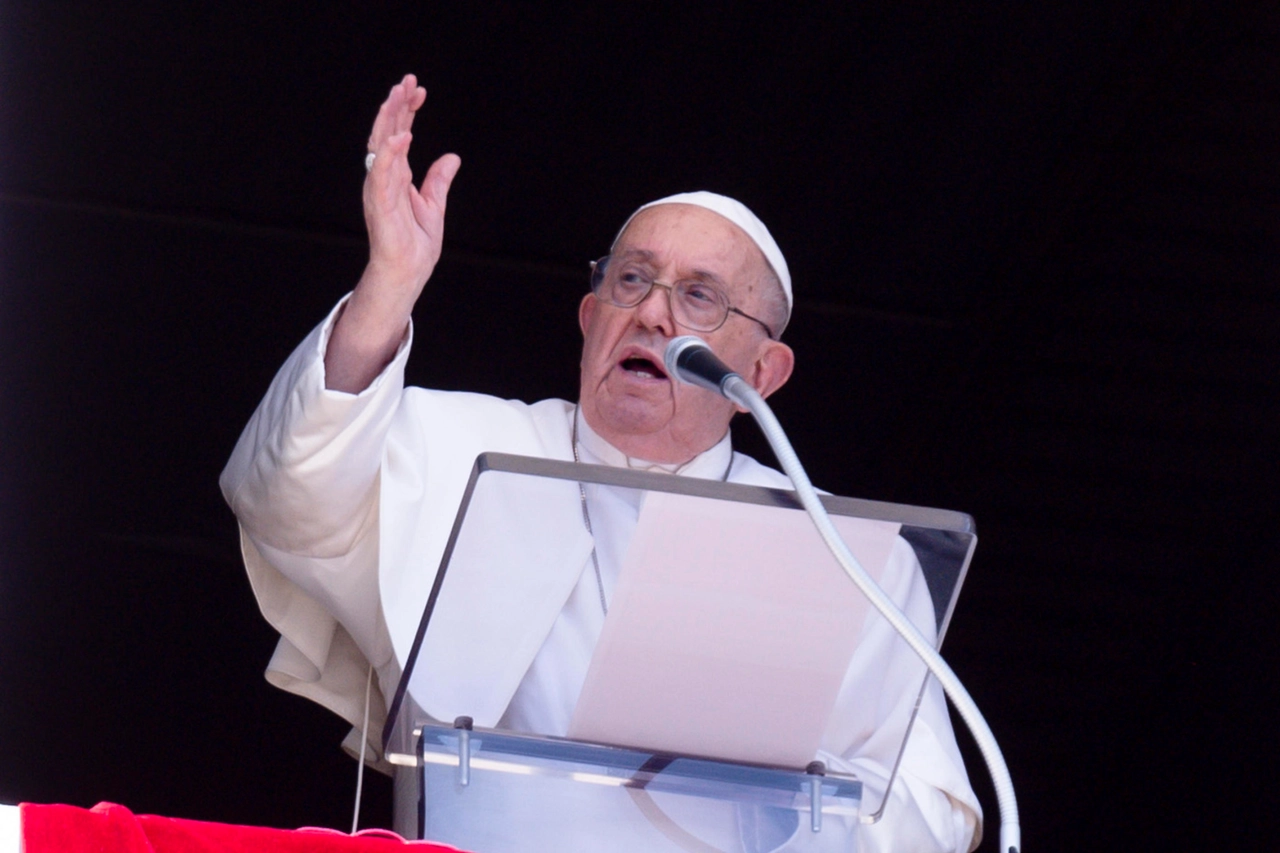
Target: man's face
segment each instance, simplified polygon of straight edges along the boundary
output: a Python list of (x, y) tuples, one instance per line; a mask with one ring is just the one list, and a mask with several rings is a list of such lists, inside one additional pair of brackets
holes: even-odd
[[(769, 339), (761, 325), (734, 314), (715, 332), (697, 332), (675, 325), (665, 288), (655, 286), (641, 305), (622, 309), (588, 294), (580, 304), (579, 319), (584, 336), (579, 400), (584, 417), (595, 431), (625, 454), (655, 462), (682, 463), (714, 445), (724, 436), (736, 407), (720, 395), (668, 378), (662, 363), (667, 342), (675, 336), (692, 333), (705, 340), (717, 355), (767, 397), (790, 376), (794, 356), (786, 345)], [(670, 284), (680, 280), (703, 279), (724, 290), (731, 304), (756, 317), (762, 309), (760, 289), (770, 285), (763, 253), (740, 228), (717, 214), (694, 205), (666, 204), (644, 210), (633, 219), (614, 247), (611, 264), (637, 263), (657, 282)]]

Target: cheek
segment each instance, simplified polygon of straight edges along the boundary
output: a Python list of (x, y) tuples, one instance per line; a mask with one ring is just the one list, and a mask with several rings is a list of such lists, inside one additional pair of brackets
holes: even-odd
[(756, 348), (747, 340), (740, 335), (729, 335), (712, 345), (713, 351), (731, 368), (749, 380), (753, 371)]
[(584, 374), (591, 375), (599, 375), (604, 371), (607, 365), (609, 349), (601, 322), (597, 322), (587, 327), (584, 339), (581, 366)]
[(586, 324), (584, 331), (584, 357), (594, 362), (607, 360), (622, 331), (626, 328), (625, 318), (620, 318), (615, 311), (611, 312), (604, 306), (599, 306)]

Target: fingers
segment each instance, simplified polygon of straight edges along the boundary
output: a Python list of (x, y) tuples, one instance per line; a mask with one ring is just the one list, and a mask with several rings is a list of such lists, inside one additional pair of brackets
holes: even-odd
[(420, 188), (415, 186), (408, 156), (412, 138), (411, 129), (415, 113), (425, 102), (427, 94), (412, 75), (406, 75), (402, 82), (393, 87), (378, 113), (369, 141), (370, 150), (376, 155), (365, 182), (363, 192), (365, 217), (370, 243), (370, 269), (378, 271), (370, 286), (380, 293), (396, 293), (397, 304), (407, 298), (408, 310), (439, 259), (443, 240), (445, 208), (450, 187), (460, 167), (460, 158), (452, 154), (443, 155), (428, 169)]
[(379, 154), (388, 139), (411, 129), (416, 112), (425, 103), (426, 90), (417, 84), (416, 76), (408, 73), (401, 82), (391, 88), (387, 98), (380, 107), (368, 141), (368, 151)]
[[(407, 83), (401, 85), (405, 87), (405, 108), (398, 114), (397, 133), (411, 130), (413, 122), (417, 112), (425, 103), (427, 95), (426, 89), (417, 85), (415, 80), (411, 85)], [(412, 80), (412, 75), (407, 75), (406, 80)]]

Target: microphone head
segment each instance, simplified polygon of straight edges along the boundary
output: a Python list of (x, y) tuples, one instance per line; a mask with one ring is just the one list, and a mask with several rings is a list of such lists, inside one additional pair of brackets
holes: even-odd
[(681, 355), (694, 348), (699, 348), (710, 352), (708, 345), (701, 339), (695, 336), (686, 335), (673, 338), (668, 342), (664, 354), (664, 366), (669, 376), (685, 381), (690, 381), (682, 375), (678, 363)]
[(672, 378), (727, 396), (725, 386), (730, 377), (738, 376), (726, 364), (719, 359), (705, 341), (693, 336), (680, 336), (669, 341), (664, 354), (664, 365)]

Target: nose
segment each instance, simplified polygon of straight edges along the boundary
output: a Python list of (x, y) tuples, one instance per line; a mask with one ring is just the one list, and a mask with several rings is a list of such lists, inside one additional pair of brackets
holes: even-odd
[(670, 303), (671, 289), (668, 285), (655, 282), (647, 295), (634, 309), (637, 323), (647, 328), (657, 330), (666, 337), (672, 337), (676, 334), (675, 323)]

